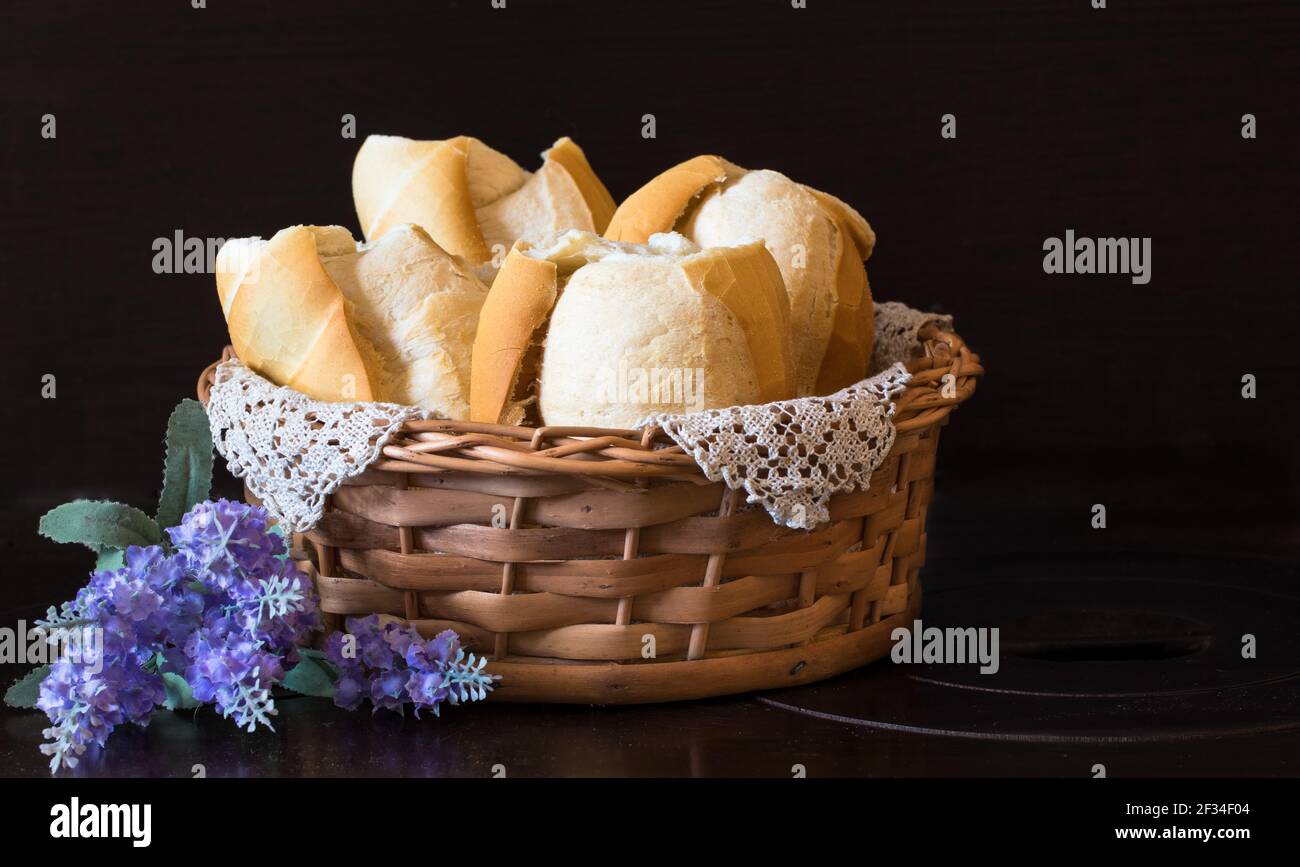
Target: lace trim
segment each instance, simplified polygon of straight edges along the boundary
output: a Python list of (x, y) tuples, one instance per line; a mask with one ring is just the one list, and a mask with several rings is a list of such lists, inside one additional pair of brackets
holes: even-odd
[[(676, 415), (658, 415), (643, 421), (657, 424), (700, 465), (707, 478), (747, 492), (747, 503), (763, 506), (775, 521), (789, 527), (810, 529), (830, 519), (827, 504), (834, 494), (868, 488), (871, 474), (883, 461), (894, 443), (893, 401), (911, 379), (903, 364), (915, 352), (919, 330), (931, 321), (951, 329), (952, 317), (919, 312), (896, 302), (875, 304), (876, 333), (872, 369), (877, 374), (832, 395)], [(313, 400), (290, 388), (274, 385), (233, 358), (218, 366), (208, 410), (214, 444), (232, 472), (290, 531), (303, 532), (317, 525), (329, 494), (373, 463), (405, 422), (428, 417), (426, 411), (394, 404), (365, 402), (332, 403)]]
[(367, 402), (333, 403), (314, 400), (291, 388), (276, 386), (234, 358), (218, 366), (207, 410), (214, 444), (235, 477), (244, 479), (250, 491), (293, 533), (312, 529), (322, 516), (326, 497), (349, 478), (362, 472), (379, 457), (383, 448), (406, 421), (428, 416), (423, 410), (392, 404)]
[(710, 481), (723, 481), (731, 490), (745, 489), (748, 503), (761, 505), (776, 522), (795, 529), (810, 529), (829, 520), (828, 503), (834, 494), (868, 488), (872, 472), (883, 462), (895, 440), (892, 399), (903, 391), (911, 376), (899, 362), (879, 374), (826, 397), (813, 397), (678, 415), (661, 414), (645, 420), (660, 425), (668, 436), (694, 458)]
[(950, 331), (954, 321), (950, 315), (927, 313), (915, 310), (899, 302), (884, 302), (874, 304), (875, 336), (870, 372), (874, 374), (884, 370), (896, 362), (906, 362), (919, 348), (918, 332), (927, 324), (934, 323)]

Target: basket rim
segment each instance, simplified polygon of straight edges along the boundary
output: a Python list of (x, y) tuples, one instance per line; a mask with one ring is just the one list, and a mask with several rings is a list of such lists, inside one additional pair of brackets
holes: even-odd
[[(568, 475), (618, 490), (637, 489), (637, 483), (657, 479), (709, 483), (696, 461), (654, 424), (643, 429), (561, 426), (528, 427), (447, 419), (410, 420), (403, 423), (370, 470), (401, 473), (443, 473), (457, 471), (504, 476)], [(919, 353), (904, 363), (911, 379), (894, 403), (894, 428), (898, 435), (912, 434), (945, 422), (950, 413), (974, 394), (977, 378), (985, 373), (980, 358), (957, 333), (930, 322), (918, 332)], [(218, 365), (237, 356), (228, 344), (219, 360), (207, 366), (198, 378), (196, 393), (206, 407)]]

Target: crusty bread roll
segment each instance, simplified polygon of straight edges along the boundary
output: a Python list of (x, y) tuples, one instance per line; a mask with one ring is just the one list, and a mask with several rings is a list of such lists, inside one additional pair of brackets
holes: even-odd
[(373, 361), (368, 365), (380, 399), (425, 408), (445, 418), (464, 419), (468, 413), (470, 359), (480, 311), (488, 291), (463, 261), (447, 254), (420, 227), (408, 224), (395, 227), (378, 240), (358, 247), (348, 234), (351, 250), (323, 257), (324, 266), (349, 302), (351, 321), (364, 346), (373, 349)]
[(631, 428), (651, 413), (687, 411), (783, 399), (794, 394), (788, 303), (777, 265), (760, 242), (703, 250), (676, 234), (654, 235), (643, 245), (613, 243), (587, 232), (570, 231), (533, 244), (521, 240), (511, 250), (484, 304), (473, 352), (470, 418), (475, 421)]
[(322, 400), (381, 400), (422, 407), (441, 417), (465, 418), (469, 408), (469, 368), (478, 315), (488, 291), (464, 263), (442, 250), (421, 227), (399, 225), (371, 244), (358, 245), (347, 228), (298, 226), (280, 231), (269, 241), (239, 239), (226, 243), (218, 257), (218, 286), (236, 353), (246, 364), (269, 378)]
[(469, 262), (485, 282), (490, 282), (506, 252), (517, 239), (533, 240), (570, 228), (602, 233), (613, 213), (615, 203), (576, 144), (565, 136), (543, 154), (543, 167), (531, 175), (509, 158), (470, 136), (460, 136), (443, 141), (418, 141), (400, 137), (369, 135), (358, 152), (353, 169), (353, 195), (363, 232), (368, 241), (379, 237), (392, 226), (405, 223), (421, 225), (443, 248)]
[(727, 245), (750, 239), (762, 239), (780, 268), (790, 302), (797, 393), (801, 394), (829, 394), (866, 376), (874, 335), (871, 298), (863, 261), (870, 256), (876, 239), (868, 223), (855, 210), (837, 198), (794, 182), (776, 171), (748, 171), (716, 156), (700, 156), (677, 165), (652, 180), (621, 203), (605, 234), (612, 240), (641, 243), (653, 233), (676, 230), (703, 247)]
[(346, 300), (322, 266), (312, 227), (297, 226), (284, 229), (267, 241), (256, 238), (229, 240), (220, 250), (216, 262), (217, 286), (235, 354), (249, 367), (278, 384), (287, 385), (317, 399), (330, 401), (375, 399), (355, 335), (346, 316)]

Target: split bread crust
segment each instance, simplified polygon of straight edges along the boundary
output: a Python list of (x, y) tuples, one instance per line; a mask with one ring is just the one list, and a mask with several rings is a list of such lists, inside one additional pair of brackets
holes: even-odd
[(443, 248), (467, 261), (488, 284), (516, 239), (535, 240), (555, 232), (573, 228), (599, 233), (604, 231), (615, 209), (614, 201), (574, 141), (564, 136), (542, 154), (543, 166), (533, 174), (474, 137), (459, 136), (445, 140), (424, 141), (395, 136), (371, 135), (363, 142), (354, 162), (352, 181), (354, 202), (365, 239), (376, 240), (393, 226), (408, 223), (419, 225)]
[(804, 186), (773, 170), (746, 170), (718, 156), (703, 155), (670, 168), (633, 193), (618, 207), (605, 233), (610, 240), (641, 244), (654, 233), (676, 231), (705, 248), (761, 238), (779, 266), (789, 298), (797, 391), (801, 395), (831, 393), (866, 377), (874, 338), (873, 307), (864, 263), (875, 247), (875, 233), (858, 212), (835, 196)]
[(784, 399), (795, 394), (788, 303), (778, 267), (761, 242), (703, 249), (676, 234), (654, 235), (643, 244), (616, 243), (587, 232), (569, 231), (533, 244), (522, 240), (512, 248), (484, 304), (473, 352), (470, 419), (478, 422), (631, 428), (654, 413), (691, 411)]
[(358, 244), (346, 227), (296, 226), (283, 229), (270, 239), (250, 238), (229, 240), (217, 257), (217, 286), (235, 353), (245, 364), (273, 381), (325, 401), (378, 400), (420, 407), (439, 417), (462, 419), (468, 415), (470, 359), (480, 311), (488, 291), (465, 262), (443, 250), (420, 226), (399, 225), (371, 244)]

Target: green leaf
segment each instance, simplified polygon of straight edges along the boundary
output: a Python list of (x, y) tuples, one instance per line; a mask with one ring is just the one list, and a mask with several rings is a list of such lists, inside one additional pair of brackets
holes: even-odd
[(122, 568), (124, 564), (124, 551), (120, 549), (109, 549), (100, 553), (97, 558), (95, 566), (95, 572), (106, 571), (110, 571)]
[(33, 669), (22, 677), (14, 681), (5, 693), (4, 702), (12, 708), (34, 709), (39, 695), (39, 687), (41, 683), (51, 672), (48, 664)]
[(131, 545), (146, 546), (160, 543), (162, 533), (154, 520), (140, 510), (120, 503), (104, 501), (76, 500), (56, 507), (41, 518), (39, 528), (41, 534), (57, 542), (83, 544), (99, 554), (112, 549), (123, 549)]
[(194, 505), (207, 499), (211, 490), (213, 467), (213, 447), (207, 415), (201, 404), (194, 399), (184, 399), (174, 409), (168, 421), (165, 444), (166, 449), (162, 490), (156, 519), (159, 527), (168, 528), (179, 524), (182, 518)]
[(164, 672), (162, 676), (166, 697), (163, 703), (163, 707), (169, 710), (199, 708), (202, 704), (194, 698), (189, 684), (181, 675), (171, 672)]
[(299, 648), (300, 662), (292, 669), (287, 672), (282, 683), (285, 688), (304, 695), (320, 697), (332, 697), (334, 693), (334, 685), (335, 675), (332, 667), (318, 651), (307, 652), (305, 648)]

